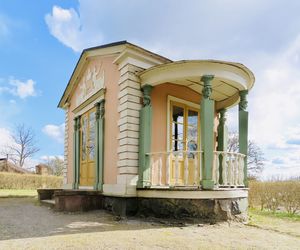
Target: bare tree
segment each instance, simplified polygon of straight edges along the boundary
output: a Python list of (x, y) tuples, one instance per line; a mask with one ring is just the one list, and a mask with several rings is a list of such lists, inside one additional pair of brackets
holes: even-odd
[(46, 161), (45, 159), (45, 164), (51, 168), (53, 172), (54, 175), (58, 176), (62, 176), (63, 174), (64, 164), (64, 160), (57, 156), (53, 157), (47, 157)]
[[(261, 173), (264, 167), (264, 155), (260, 147), (253, 141), (249, 140), (248, 143), (248, 148), (247, 165), (249, 177), (255, 177), (260, 173)], [(228, 142), (228, 151), (231, 152), (238, 152), (239, 150), (239, 138), (237, 133), (229, 133)]]
[(12, 133), (12, 137), (14, 141), (15, 142), (10, 145), (8, 145), (6, 151), (9, 156), (10, 154), (10, 158), (14, 163), (14, 164), (19, 166), (22, 167), (24, 166), (25, 160), (31, 157), (36, 153), (40, 150), (39, 149), (36, 145), (35, 134), (33, 130), (29, 127), (27, 127), (23, 124), (18, 124), (20, 125), (17, 125), (13, 134)]

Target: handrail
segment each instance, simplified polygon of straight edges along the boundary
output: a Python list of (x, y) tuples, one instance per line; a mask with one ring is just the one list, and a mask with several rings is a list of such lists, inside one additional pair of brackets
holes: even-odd
[(178, 151), (166, 151), (150, 152), (145, 154), (148, 155), (159, 154), (163, 154), (178, 153), (203, 153), (203, 151), (191, 151), (185, 150), (182, 150)]

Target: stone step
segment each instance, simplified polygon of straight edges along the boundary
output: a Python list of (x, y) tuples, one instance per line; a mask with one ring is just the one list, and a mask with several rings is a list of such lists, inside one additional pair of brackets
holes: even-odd
[(40, 200), (40, 204), (48, 207), (53, 208), (55, 205), (55, 200), (53, 199), (47, 199), (43, 200)]

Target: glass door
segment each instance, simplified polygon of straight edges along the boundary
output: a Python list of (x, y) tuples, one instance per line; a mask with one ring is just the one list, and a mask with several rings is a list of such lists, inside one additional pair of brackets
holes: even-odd
[(192, 185), (194, 182), (195, 164), (194, 157), (195, 159), (195, 151), (199, 151), (200, 139), (199, 132), (200, 134), (200, 116), (199, 109), (196, 109), (188, 105), (177, 102), (171, 101), (170, 120), (171, 121), (170, 126), (170, 148), (173, 153), (173, 157), (171, 165), (171, 184), (176, 184), (176, 164), (178, 164), (178, 184), (182, 185), (184, 182), (184, 160), (188, 165), (188, 184)]

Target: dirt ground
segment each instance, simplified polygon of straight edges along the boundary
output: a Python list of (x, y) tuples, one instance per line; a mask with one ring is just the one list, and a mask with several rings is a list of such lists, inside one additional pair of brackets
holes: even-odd
[(125, 220), (121, 220), (104, 211), (95, 211), (84, 213), (59, 213), (38, 204), (34, 198), (1, 198), (0, 203), (0, 249), (123, 249), (300, 249), (300, 241), (299, 222), (294, 222), (284, 227), (290, 229), (281, 231), (278, 225), (274, 230), (269, 224), (265, 229), (263, 224), (256, 226), (245, 225), (238, 223), (222, 223), (213, 225), (154, 219), (129, 218)]

